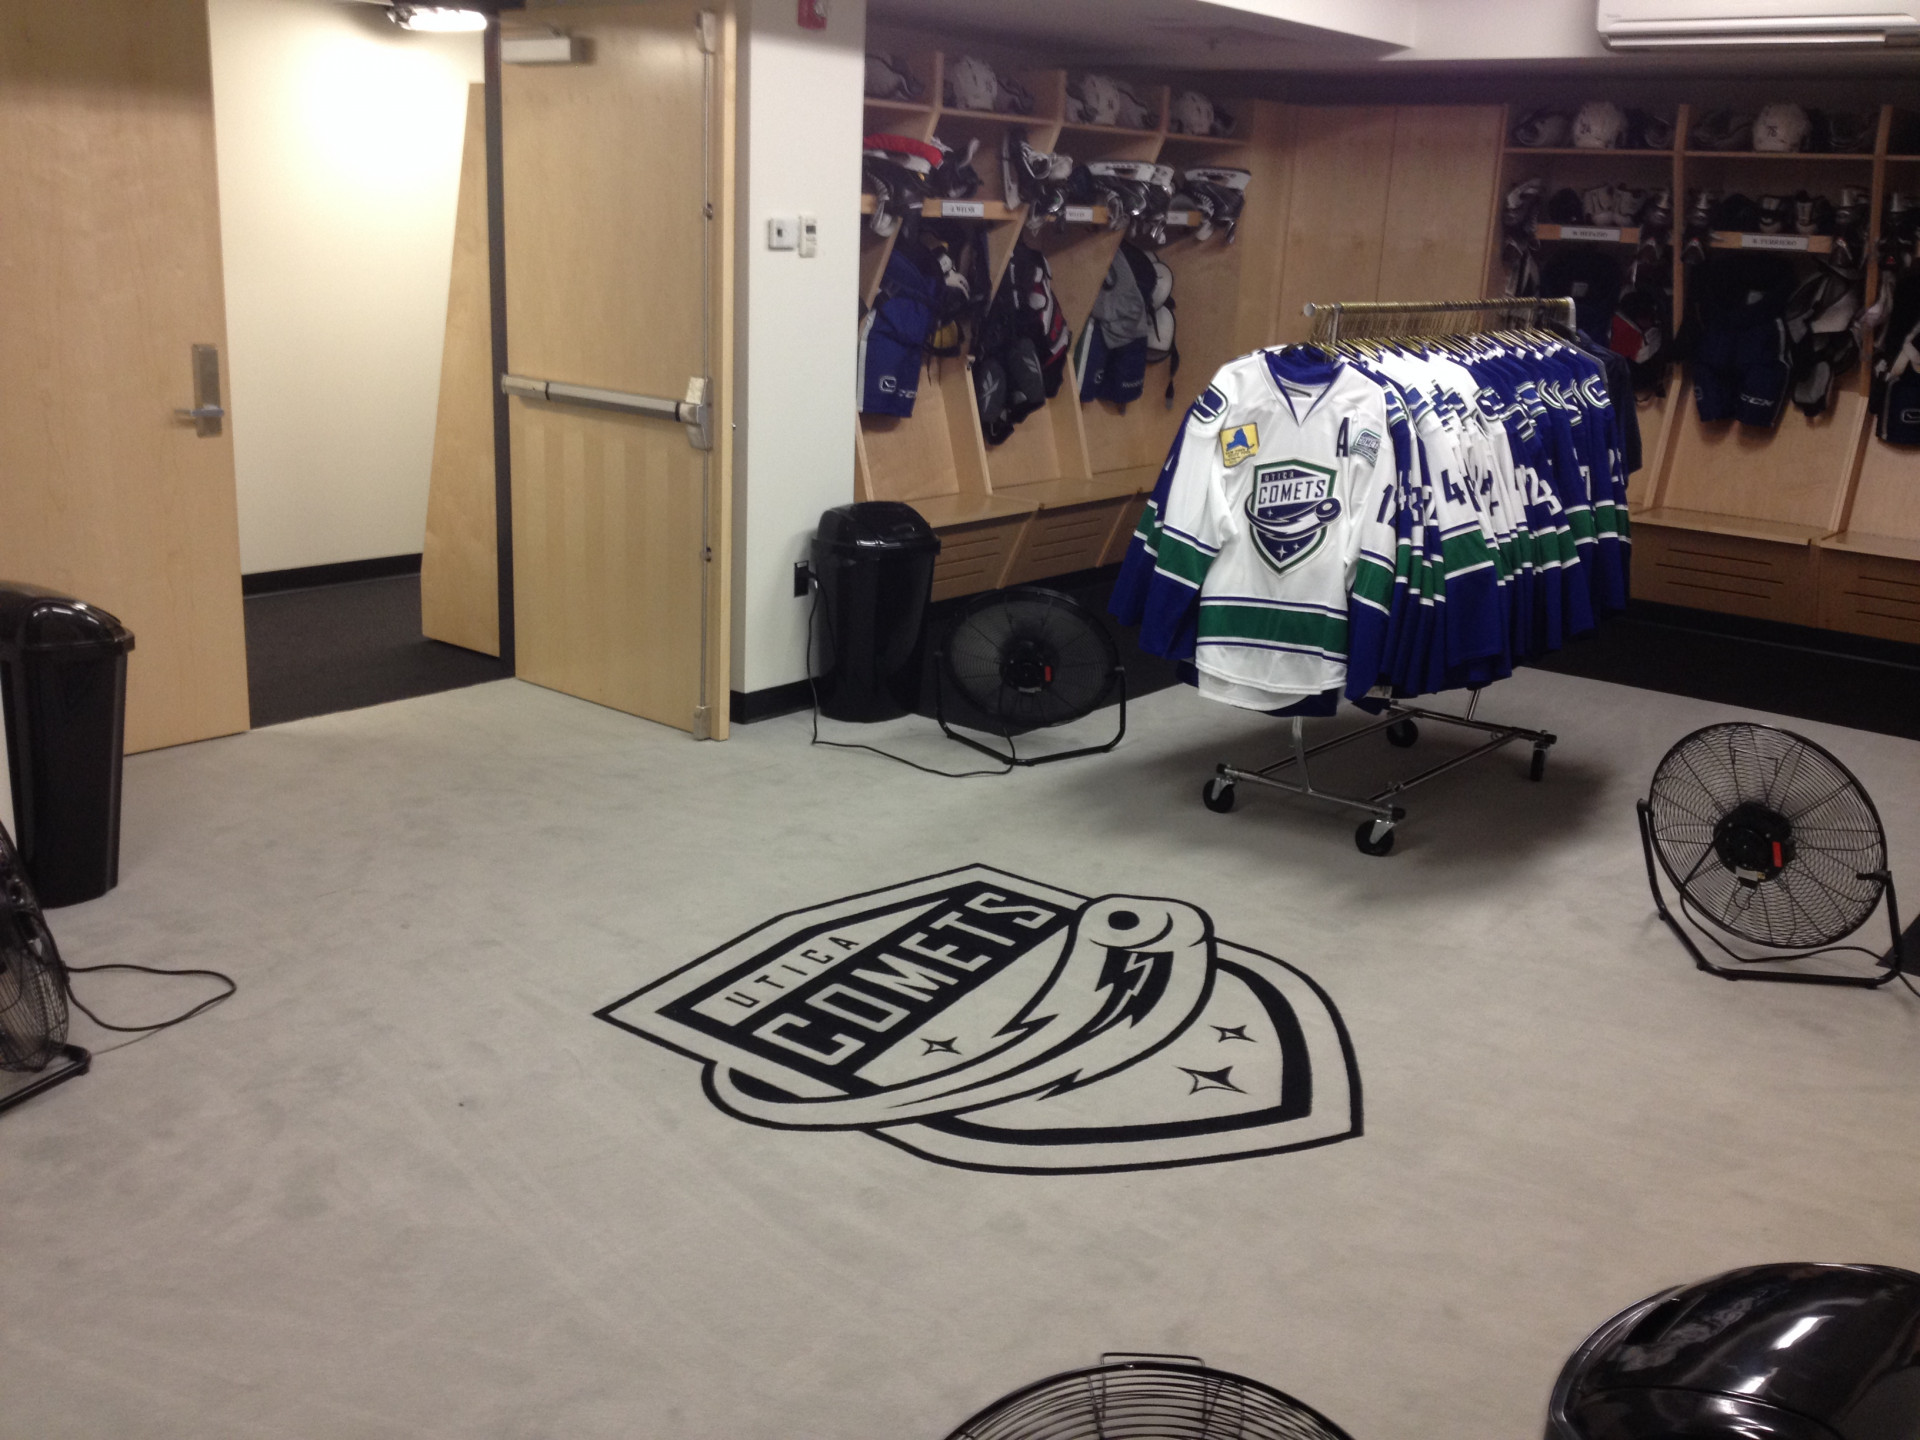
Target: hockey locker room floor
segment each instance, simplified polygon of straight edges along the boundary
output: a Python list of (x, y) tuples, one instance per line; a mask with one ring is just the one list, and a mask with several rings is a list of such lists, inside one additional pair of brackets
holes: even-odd
[[(212, 965), (237, 976), (239, 996), (199, 1020), (97, 1058), (92, 1073), (0, 1117), (0, 1436), (54, 1440), (159, 1437), (690, 1437), (694, 1440), (934, 1440), (1012, 1388), (1118, 1350), (1188, 1353), (1295, 1393), (1363, 1440), (1519, 1440), (1538, 1435), (1556, 1368), (1593, 1326), (1655, 1289), (1749, 1262), (1804, 1258), (1920, 1265), (1920, 1003), (1907, 994), (1728, 984), (1700, 974), (1651, 914), (1632, 806), (1664, 751), (1694, 727), (1747, 712), (1531, 670), (1489, 693), (1488, 712), (1560, 735), (1541, 786), (1518, 748), (1415, 791), (1393, 857), (1360, 856), (1348, 814), (1264, 791), (1220, 817), (1198, 799), (1215, 761), (1278, 755), (1284, 727), (1170, 690), (1138, 701), (1120, 751), (993, 780), (937, 780), (863, 754), (808, 749), (806, 715), (757, 724), (713, 745), (509, 680), (130, 759), (121, 888), (51, 919), (69, 961)], [(1895, 869), (1920, 904), (1920, 743), (1792, 721), (1856, 770), (1885, 817)], [(1065, 1025), (1091, 1036), (1051, 1095), (955, 1097), (941, 1072), (988, 1037), (1030, 1049)], [(1117, 896), (1084, 919), (1108, 946), (1144, 935), (1172, 953), (1170, 967), (1108, 975), (1042, 964), (1079, 896)], [(96, 1009), (163, 1015), (187, 993), (83, 980)], [(959, 769), (963, 751), (914, 719), (877, 728), (894, 749)], [(1325, 772), (1357, 785), (1413, 758), (1368, 741)], [(898, 965), (842, 964), (889, 935)], [(1112, 1049), (1124, 1031), (1166, 1043), (1144, 1059)], [(831, 1084), (850, 1056), (869, 1084)], [(1414, 757), (1458, 743), (1429, 729)]]

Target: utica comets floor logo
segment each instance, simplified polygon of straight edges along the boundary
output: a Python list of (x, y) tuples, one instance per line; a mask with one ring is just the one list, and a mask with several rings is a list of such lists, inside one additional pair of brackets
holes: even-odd
[(1270, 1154), (1343, 1140), (1361, 1133), (1360, 1082), (1349, 1039), (1331, 1000), (1308, 976), (1282, 961), (1216, 937), (1207, 913), (1184, 901), (1128, 895), (1090, 898), (977, 865), (781, 916), (598, 1012), (601, 1018), (705, 1064), (705, 1089), (716, 1106), (742, 1120), (785, 1129), (861, 1130), (932, 1160), (977, 1169), (1038, 1173), (1156, 1168)]

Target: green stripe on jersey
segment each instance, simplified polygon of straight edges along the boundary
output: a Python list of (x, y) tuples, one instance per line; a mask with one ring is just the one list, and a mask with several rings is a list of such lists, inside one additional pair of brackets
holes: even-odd
[(1212, 563), (1212, 557), (1178, 536), (1161, 528), (1158, 540), (1156, 569), (1197, 588), (1203, 583)]
[(1314, 648), (1336, 655), (1346, 654), (1348, 625), (1346, 618), (1314, 612), (1284, 610), (1267, 607), (1202, 601), (1198, 622), (1198, 638), (1202, 641), (1256, 641)]
[(1363, 555), (1358, 561), (1351, 590), (1351, 597), (1385, 608), (1390, 601), (1395, 581), (1394, 572), (1376, 560)]
[(1482, 533), (1477, 528), (1443, 539), (1442, 548), (1446, 574), (1456, 575), (1483, 565), (1496, 563)]

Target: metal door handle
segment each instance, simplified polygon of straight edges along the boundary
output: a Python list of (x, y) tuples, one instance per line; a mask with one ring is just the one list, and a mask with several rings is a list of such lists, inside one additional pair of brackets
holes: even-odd
[(216, 346), (196, 343), (191, 349), (194, 392), (194, 409), (175, 408), (176, 419), (193, 422), (198, 437), (205, 438), (221, 435), (225, 410), (220, 401), (219, 355)]
[(712, 406), (709, 393), (710, 382), (702, 377), (690, 377), (686, 397), (680, 400), (577, 385), (503, 373), (498, 379), (502, 393), (527, 399), (579, 405), (676, 421), (686, 427), (690, 444), (698, 450), (712, 449)]

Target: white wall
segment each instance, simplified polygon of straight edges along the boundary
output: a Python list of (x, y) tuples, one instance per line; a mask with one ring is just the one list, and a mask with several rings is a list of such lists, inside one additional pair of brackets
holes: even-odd
[(1393, 60), (1495, 60), (1596, 58), (1610, 54), (1598, 36), (1594, 0), (1419, 0), (1415, 44), (1388, 57)]
[(236, 459), (242, 568), (248, 573), (421, 551), (423, 537), (468, 83), (481, 79), (481, 37), (403, 33), (372, 6), (339, 0), (208, 0), (230, 352), (226, 368)]
[[(733, 690), (754, 691), (804, 679), (808, 602), (792, 595), (792, 564), (805, 557), (820, 511), (853, 499), (861, 127), (863, 114), (865, 0), (830, 0), (826, 31), (800, 30), (795, 0), (749, 0), (742, 7), (740, 112), (743, 154), (739, 175), (742, 223), (737, 323)], [(765, 248), (767, 218), (804, 212), (818, 216), (821, 235), (816, 259)]]

